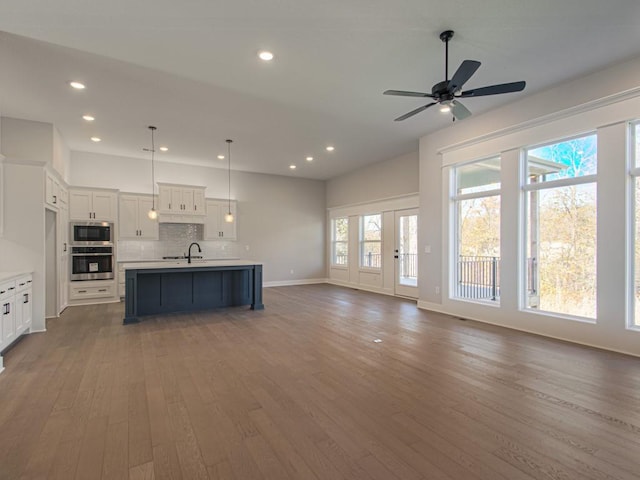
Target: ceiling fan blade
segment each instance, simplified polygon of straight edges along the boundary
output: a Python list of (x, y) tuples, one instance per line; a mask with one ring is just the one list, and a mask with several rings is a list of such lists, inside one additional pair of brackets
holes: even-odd
[(396, 90), (387, 90), (382, 93), (385, 95), (405, 96), (408, 97), (429, 97), (433, 98), (433, 95), (431, 94), (419, 92), (402, 91)]
[(451, 106), (452, 104), (451, 111), (453, 115), (456, 119), (461, 120), (471, 116), (472, 113), (461, 103), (452, 99)]
[(471, 60), (464, 60), (449, 82), (448, 85), (448, 89), (450, 92), (454, 92), (460, 89), (471, 77), (477, 70), (480, 67), (481, 63), (477, 61)]
[(403, 115), (395, 119), (395, 121), (402, 121), (419, 113), (425, 110), (431, 106), (436, 104), (438, 102), (432, 102), (432, 103), (425, 105)]
[(461, 98), (483, 96), (500, 94), (516, 92), (522, 91), (526, 85), (526, 81), (518, 81), (520, 82), (515, 82), (495, 85), (483, 87), (462, 92), (460, 96)]

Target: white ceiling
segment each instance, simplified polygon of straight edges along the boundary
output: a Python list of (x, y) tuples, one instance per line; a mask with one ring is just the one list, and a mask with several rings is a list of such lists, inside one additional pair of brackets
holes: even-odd
[[(225, 138), (234, 138), (232, 157), (234, 169), (320, 179), (330, 178), (366, 165), (418, 150), (418, 137), (451, 124), (451, 118), (431, 109), (403, 122), (393, 122), (396, 117), (425, 103), (419, 99), (383, 96), (385, 89), (427, 91), (444, 77), (444, 48), (437, 35), (446, 28), (457, 31), (450, 45), (450, 73), (465, 59), (481, 60), (482, 66), (464, 88), (526, 79), (528, 88), (522, 93), (465, 100), (465, 104), (475, 115), (552, 85), (640, 54), (640, 2), (636, 0), (480, 0), (320, 0), (142, 0), (1, 0), (0, 32), (0, 114), (56, 124), (71, 149), (142, 158), (149, 158), (141, 149), (150, 145), (147, 125), (157, 125), (157, 144), (168, 144), (170, 151), (157, 156), (168, 161), (223, 167), (215, 155), (226, 152)], [(255, 54), (265, 47), (277, 55), (271, 64), (260, 62)], [(87, 83), (86, 91), (72, 91), (67, 84), (71, 79)], [(80, 118), (87, 112), (98, 118), (90, 126)], [(88, 139), (94, 134), (104, 139), (97, 145)], [(330, 143), (337, 149), (329, 155), (323, 148)], [(299, 165), (295, 172), (288, 169), (290, 163)], [(312, 163), (305, 162), (307, 154), (315, 157)]]

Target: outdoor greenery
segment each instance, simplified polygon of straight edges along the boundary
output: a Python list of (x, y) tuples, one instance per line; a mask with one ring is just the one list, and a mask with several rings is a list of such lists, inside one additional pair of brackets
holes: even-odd
[[(596, 317), (596, 184), (587, 179), (587, 183), (530, 191), (527, 196), (528, 204), (528, 256), (534, 260), (534, 267), (528, 270), (529, 283), (534, 283), (535, 294), (529, 296), (530, 307), (552, 312), (591, 318)], [(542, 183), (565, 178), (576, 178), (597, 173), (597, 138), (595, 134), (533, 149), (527, 151), (528, 166), (532, 164), (532, 159), (542, 159), (558, 164), (558, 171), (536, 177), (530, 176), (530, 183)]]

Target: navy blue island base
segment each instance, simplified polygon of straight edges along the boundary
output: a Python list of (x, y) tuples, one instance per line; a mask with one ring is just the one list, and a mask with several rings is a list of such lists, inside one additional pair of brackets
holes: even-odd
[(265, 309), (262, 300), (262, 265), (240, 262), (232, 264), (220, 264), (213, 261), (194, 264), (137, 264), (127, 267), (125, 273), (125, 313), (124, 324), (137, 323), (142, 316), (181, 312), (197, 311), (223, 307), (250, 305), (251, 309), (258, 310)]

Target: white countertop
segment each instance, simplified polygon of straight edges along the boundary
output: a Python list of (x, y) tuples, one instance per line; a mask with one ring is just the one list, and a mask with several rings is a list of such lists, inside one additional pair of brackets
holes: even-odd
[(13, 279), (24, 275), (28, 275), (32, 273), (32, 272), (27, 271), (23, 271), (21, 272), (0, 272), (0, 282)]
[[(147, 263), (152, 262), (156, 263), (165, 262), (173, 263), (178, 262), (185, 262), (188, 260), (185, 258), (183, 259), (118, 259), (116, 263)], [(220, 259), (212, 258), (202, 259), (202, 258), (191, 260), (200, 262), (205, 261), (214, 261), (237, 260), (241, 260), (237, 257), (228, 257)]]
[(152, 269), (161, 269), (170, 268), (174, 269), (187, 268), (200, 268), (238, 266), (262, 265), (262, 262), (250, 260), (228, 259), (224, 259), (220, 260), (193, 260), (190, 264), (185, 260), (181, 260), (150, 262), (123, 263), (123, 267), (125, 270)]

